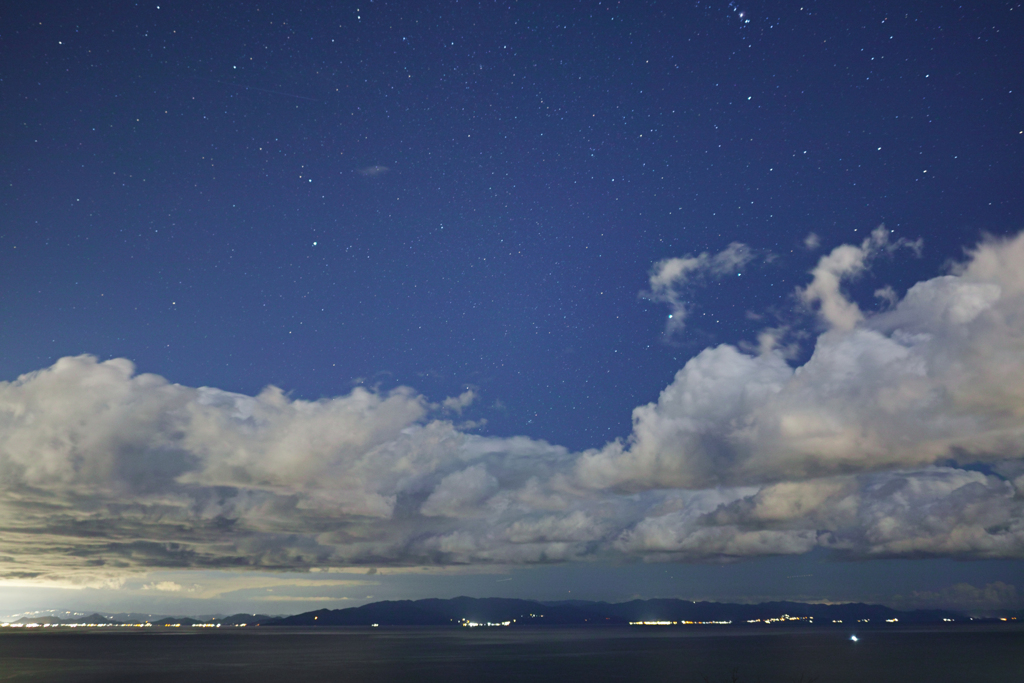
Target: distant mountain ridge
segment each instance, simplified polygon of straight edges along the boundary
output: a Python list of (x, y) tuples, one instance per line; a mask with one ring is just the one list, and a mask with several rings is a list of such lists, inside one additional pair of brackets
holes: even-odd
[(791, 620), (854, 623), (864, 619), (868, 623), (883, 623), (887, 620), (896, 620), (900, 623), (934, 623), (946, 619), (963, 620), (965, 615), (945, 610), (900, 611), (883, 606), (858, 603), (822, 604), (791, 602), (769, 602), (756, 605), (708, 602), (696, 602), (674, 599), (635, 600), (622, 603), (576, 601), (548, 602), (501, 598), (462, 598), (386, 601), (337, 610), (324, 609), (261, 622), (268, 626), (426, 626), (455, 625), (465, 622), (484, 623), (508, 623), (518, 625), (616, 625), (646, 621), (743, 623), (755, 620), (777, 620), (787, 617)]

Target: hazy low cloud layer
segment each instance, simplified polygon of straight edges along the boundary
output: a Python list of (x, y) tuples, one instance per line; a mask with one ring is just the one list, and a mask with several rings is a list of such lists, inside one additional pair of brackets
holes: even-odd
[(963, 610), (976, 614), (996, 614), (1001, 610), (1024, 608), (1024, 601), (1015, 586), (997, 581), (979, 588), (967, 583), (961, 583), (949, 586), (939, 591), (916, 591), (906, 596), (894, 596), (893, 603), (900, 608), (950, 608)]
[[(1024, 558), (1024, 267), (1024, 237), (983, 243), (948, 275), (917, 283), (885, 313), (868, 315), (843, 295), (843, 282), (862, 273), (876, 253), (906, 244), (878, 231), (860, 246), (840, 246), (824, 257), (794, 298), (818, 313), (824, 326), (808, 362), (793, 368), (771, 343), (755, 356), (728, 345), (707, 349), (686, 363), (656, 402), (634, 409), (632, 436), (583, 453), (523, 437), (493, 439), (460, 432), (447, 418), (473, 402), (473, 391), (435, 405), (405, 387), (385, 394), (358, 388), (346, 396), (312, 402), (291, 399), (272, 386), (255, 397), (177, 385), (136, 369), (125, 359), (68, 358), (0, 386), (0, 575), (8, 579), (99, 582), (129, 571), (179, 567), (294, 569), (352, 565), (372, 567), (426, 564), (553, 562), (627, 556), (655, 560), (721, 561), (761, 555), (804, 553), (821, 546), (850, 557)], [(672, 309), (684, 305), (670, 294), (696, 270), (731, 272), (749, 260), (749, 249), (734, 244), (723, 255), (694, 257), (698, 264), (662, 262), (651, 279), (652, 290)]]

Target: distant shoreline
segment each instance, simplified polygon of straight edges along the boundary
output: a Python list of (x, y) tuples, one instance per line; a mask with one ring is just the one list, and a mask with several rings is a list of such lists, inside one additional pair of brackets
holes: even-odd
[(444, 627), (468, 629), (492, 629), (559, 626), (597, 627), (618, 626), (640, 629), (768, 627), (777, 628), (782, 626), (860, 628), (924, 625), (949, 626), (975, 623), (1024, 624), (1024, 615), (1012, 614), (974, 617), (946, 610), (901, 611), (880, 605), (857, 603), (830, 604), (785, 602), (750, 604), (698, 602), (675, 599), (636, 600), (622, 603), (579, 601), (546, 602), (514, 599), (457, 597), (450, 599), (383, 601), (345, 609), (323, 609), (285, 617), (242, 613), (224, 617), (165, 617), (92, 614), (70, 619), (62, 619), (55, 616), (26, 617), (0, 625), (5, 630), (150, 629), (199, 631), (281, 627), (325, 628), (330, 627)]

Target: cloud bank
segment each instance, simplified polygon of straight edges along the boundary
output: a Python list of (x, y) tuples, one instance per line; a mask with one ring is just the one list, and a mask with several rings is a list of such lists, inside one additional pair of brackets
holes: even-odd
[[(824, 326), (808, 361), (795, 368), (770, 344), (755, 355), (726, 344), (705, 350), (687, 362), (655, 402), (634, 409), (631, 436), (581, 453), (527, 437), (497, 438), (463, 433), (448, 418), (476, 398), (472, 391), (435, 405), (409, 388), (380, 393), (359, 388), (344, 396), (316, 401), (294, 400), (273, 386), (255, 396), (177, 385), (153, 374), (138, 374), (130, 361), (79, 356), (0, 384), (0, 578), (92, 584), (136, 571), (187, 567), (294, 570), (326, 567), (533, 563), (617, 558), (726, 562), (752, 556), (803, 553), (821, 547), (848, 558), (897, 557), (1024, 558), (1024, 310), (1024, 237), (985, 241), (948, 274), (918, 283), (884, 312), (868, 316), (843, 294), (843, 282), (860, 274), (874, 255), (900, 245), (878, 231), (860, 245), (842, 245), (823, 257), (796, 298), (817, 312)], [(651, 291), (672, 310), (686, 311), (678, 288), (697, 272), (731, 272), (749, 260), (749, 249), (733, 244), (723, 254), (662, 261), (651, 276)]]

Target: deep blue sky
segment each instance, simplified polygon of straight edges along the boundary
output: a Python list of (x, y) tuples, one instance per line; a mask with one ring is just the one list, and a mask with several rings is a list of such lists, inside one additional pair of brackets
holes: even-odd
[[(753, 338), (746, 311), (782, 306), (817, 258), (794, 252), (812, 230), (830, 248), (884, 223), (904, 236), (926, 238), (924, 258), (885, 279), (902, 290), (986, 232), (1004, 233), (1021, 228), (1021, 16), (1015, 4), (881, 3), (685, 3), (370, 3), (163, 3), (45, 4), (8, 12), (4, 34), (2, 352), (0, 375), (9, 379), (66, 355), (124, 356), (176, 382), (254, 393), (270, 382), (306, 399), (345, 393), (356, 378), (385, 387), (406, 383), (436, 399), (477, 385), (494, 434), (527, 434), (581, 449), (628, 433), (631, 407), (654, 399), (687, 357), (708, 344)], [(739, 284), (705, 291), (690, 332), (677, 348), (657, 343), (665, 312), (637, 297), (655, 260), (723, 248), (733, 240), (780, 254), (780, 261)], [(390, 169), (374, 177), (358, 173), (377, 164)]]
[[(897, 238), (924, 239), (920, 258), (904, 252), (879, 260), (847, 290), (866, 312), (880, 307), (871, 292), (888, 283), (901, 296), (916, 282), (939, 275), (985, 234), (1012, 235), (1024, 226), (1021, 159), (1024, 151), (1024, 9), (1019, 2), (382, 2), (150, 2), (52, 2), (8, 4), (0, 33), (0, 379), (9, 381), (68, 356), (122, 357), (175, 383), (254, 395), (270, 383), (297, 400), (344, 395), (357, 384), (385, 391), (404, 384), (435, 402), (473, 388), (478, 398), (458, 419), (487, 422), (469, 430), (481, 435), (522, 435), (579, 450), (630, 436), (632, 408), (655, 400), (686, 361), (709, 345), (754, 343), (759, 329), (799, 318), (807, 330), (791, 363), (807, 361), (819, 328), (793, 295), (822, 255), (842, 243), (857, 244), (882, 222)], [(723, 251), (732, 242), (745, 243), (757, 256), (737, 275), (709, 281), (693, 293), (685, 330), (665, 338), (667, 306), (640, 296), (661, 259)], [(805, 247), (809, 232), (820, 237), (820, 250)]]

